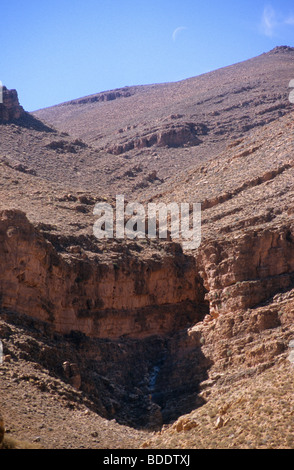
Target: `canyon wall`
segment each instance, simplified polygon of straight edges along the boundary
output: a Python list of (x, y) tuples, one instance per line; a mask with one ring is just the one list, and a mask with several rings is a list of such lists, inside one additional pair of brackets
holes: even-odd
[(196, 273), (195, 258), (185, 255), (179, 249), (174, 253), (166, 253), (149, 259), (142, 259), (130, 255), (125, 257), (119, 264), (110, 260), (102, 262), (74, 257), (64, 258), (55, 249), (52, 244), (37, 231), (21, 211), (5, 210), (0, 213), (0, 284), (1, 306), (52, 324), (59, 333), (67, 333), (76, 330), (93, 337), (115, 338), (126, 335), (138, 338), (154, 334), (168, 334), (190, 325), (202, 319), (207, 310), (204, 298), (204, 290), (200, 280)]
[(248, 309), (268, 300), (277, 293), (290, 289), (294, 281), (294, 228), (292, 223), (285, 224), (276, 227), (270, 226), (261, 230), (256, 230), (231, 238), (214, 241), (204, 244), (198, 254), (197, 260), (201, 276), (204, 280), (204, 286), (208, 292), (207, 297), (210, 307), (210, 314), (215, 317), (235, 311)]
[(294, 228), (289, 224), (268, 228), (232, 238), (205, 241), (198, 250), (196, 257), (183, 253), (178, 244), (166, 243), (166, 249), (143, 258), (126, 252), (120, 259), (91, 259), (72, 256), (64, 257), (54, 247), (28, 220), (23, 212), (15, 210), (5, 210), (0, 213), (0, 284), (1, 306), (52, 324), (60, 334), (76, 330), (90, 336), (100, 338), (117, 338), (124, 335), (139, 338), (154, 334), (170, 334), (190, 326), (202, 320), (208, 312), (213, 317), (258, 306), (276, 294), (290, 289), (294, 281)]

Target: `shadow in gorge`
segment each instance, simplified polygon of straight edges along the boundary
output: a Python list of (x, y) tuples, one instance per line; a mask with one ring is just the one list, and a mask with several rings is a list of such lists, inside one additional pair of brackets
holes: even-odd
[[(43, 372), (47, 371), (48, 377), (44, 374), (39, 379), (37, 393), (50, 390), (58, 396), (67, 397), (68, 401), (67, 405), (73, 408), (83, 404), (96, 413), (109, 420), (114, 419), (119, 423), (136, 429), (159, 430), (163, 424), (171, 423), (180, 416), (187, 413), (206, 403), (199, 396), (199, 384), (208, 378), (208, 370), (211, 363), (204, 355), (201, 349), (200, 337), (188, 335), (187, 329), (168, 337), (156, 335), (140, 339), (120, 338), (116, 340), (90, 338), (79, 332), (74, 331), (67, 335), (56, 334), (48, 324), (23, 315), (1, 309), (0, 320), (6, 322), (1, 331), (6, 354), (10, 354), (13, 359), (36, 363)], [(52, 391), (51, 388), (52, 376), (59, 380)], [(67, 373), (66, 363), (72, 373)]]
[(79, 354), (78, 362), (83, 375), (82, 388), (94, 403), (99, 399), (108, 419), (115, 419), (118, 423), (138, 429), (159, 430), (163, 425), (172, 422), (182, 415), (190, 412), (206, 402), (199, 396), (200, 383), (208, 378), (208, 370), (212, 362), (204, 355), (201, 349), (200, 336), (189, 337), (187, 330), (183, 330), (171, 336), (167, 337), (156, 335), (140, 339), (121, 338), (117, 341), (112, 340), (90, 339), (83, 336), (77, 344), (76, 335), (71, 335)]
[(200, 338), (195, 337), (189, 338), (187, 331), (182, 331), (167, 340), (166, 344), (165, 359), (158, 368), (157, 375), (152, 391), (152, 401), (160, 406), (163, 424), (167, 424), (177, 419), (182, 415), (188, 413), (202, 405), (205, 404), (205, 400), (199, 396), (200, 383), (208, 378), (208, 370), (212, 363), (203, 353), (201, 349)]

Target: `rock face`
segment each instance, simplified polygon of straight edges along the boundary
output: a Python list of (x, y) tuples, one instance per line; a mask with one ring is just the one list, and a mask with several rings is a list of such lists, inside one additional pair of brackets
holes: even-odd
[(145, 261), (130, 257), (118, 265), (112, 262), (101, 264), (73, 258), (66, 261), (57, 253), (53, 247), (29, 222), (21, 211), (1, 211), (1, 220), (0, 237), (1, 241), (0, 256), (1, 260), (0, 277), (1, 307), (13, 310), (53, 324), (57, 332), (66, 333), (76, 330), (93, 337), (115, 338), (125, 335), (140, 337), (156, 334), (167, 334), (194, 323), (203, 317), (205, 308), (204, 291), (200, 280), (195, 273), (195, 261), (193, 257), (187, 256), (182, 253), (165, 253), (160, 260), (152, 259)]
[(16, 90), (9, 90), (4, 86), (2, 91), (3, 99), (3, 103), (0, 103), (0, 122), (7, 122), (15, 120), (20, 118), (24, 113), (24, 109), (19, 105), (18, 95)]
[(207, 289), (210, 307), (210, 314), (216, 317), (221, 314), (251, 308), (265, 301), (280, 291), (288, 289), (293, 285), (294, 277), (294, 228), (290, 223), (283, 226), (251, 233), (229, 240), (224, 240), (220, 243), (216, 242), (209, 243), (200, 251), (198, 262), (202, 267), (201, 273), (205, 279), (204, 284)]

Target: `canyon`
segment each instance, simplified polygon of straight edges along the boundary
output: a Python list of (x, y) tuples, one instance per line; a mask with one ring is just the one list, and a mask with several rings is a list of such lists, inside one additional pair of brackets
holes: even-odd
[[(293, 364), (292, 355), (294, 302), (293, 113), (288, 86), (292, 77), (294, 48), (282, 46), (248, 61), (177, 83), (125, 88), (82, 98), (30, 114), (21, 109), (15, 92), (4, 91), (12, 98), (3, 102), (0, 129), (1, 202), (0, 207), (0, 337), (3, 343), (4, 360), (1, 366), (1, 410), (6, 426), (16, 438), (34, 441), (37, 433), (41, 446), (50, 448), (75, 447), (209, 448), (218, 447), (293, 448)], [(97, 239), (93, 233), (95, 203), (105, 202), (114, 207), (116, 194), (125, 194), (126, 202), (136, 200), (146, 207), (148, 203), (197, 202), (202, 206), (201, 245), (193, 250), (183, 250), (182, 239)], [(17, 405), (22, 385), (30, 411), (30, 430), (21, 421), (27, 422), (24, 403)], [(69, 420), (78, 424), (79, 437), (71, 437)], [(83, 436), (87, 427), (93, 431), (90, 441)], [(46, 409), (47, 420), (38, 413)]]

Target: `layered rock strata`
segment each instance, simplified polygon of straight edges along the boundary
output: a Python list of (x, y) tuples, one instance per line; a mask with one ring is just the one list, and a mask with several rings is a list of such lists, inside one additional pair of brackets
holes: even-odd
[(277, 227), (271, 226), (263, 230), (258, 231), (253, 229), (250, 233), (240, 234), (230, 239), (224, 239), (220, 241), (211, 241), (204, 245), (198, 256), (198, 263), (201, 267), (200, 272), (204, 280), (204, 284), (208, 292), (207, 296), (209, 301), (211, 315), (217, 317), (222, 314), (254, 307), (266, 301), (278, 292), (282, 292), (291, 288), (294, 282), (294, 228), (292, 223), (285, 224)]
[(67, 333), (76, 330), (93, 337), (116, 338), (125, 335), (133, 337), (142, 337), (154, 334), (167, 334), (197, 322), (204, 316), (206, 309), (204, 298), (204, 290), (195, 269), (195, 261), (193, 257), (184, 255), (180, 250), (174, 254), (166, 252), (161, 256), (145, 260), (129, 256), (119, 263), (111, 261), (103, 263), (72, 257), (66, 260), (59, 255), (51, 243), (36, 230), (21, 211), (5, 210), (0, 213), (0, 245), (0, 282), (1, 306), (52, 324), (59, 333)]

